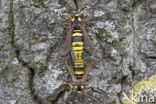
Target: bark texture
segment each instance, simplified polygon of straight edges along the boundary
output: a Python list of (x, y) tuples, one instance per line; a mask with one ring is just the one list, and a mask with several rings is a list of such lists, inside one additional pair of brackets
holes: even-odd
[[(147, 79), (151, 77), (156, 77), (156, 0), (0, 0), (0, 104), (124, 104), (124, 100), (125, 94), (129, 96), (129, 90), (133, 89), (134, 85), (143, 79)], [(74, 14), (76, 10), (84, 7), (86, 6), (84, 13), (83, 19), (98, 21), (93, 24), (84, 24), (89, 36), (95, 47), (95, 52), (91, 55), (94, 59), (94, 66), (88, 77), (87, 83), (96, 86), (95, 88), (88, 91), (86, 95), (82, 95), (72, 94), (69, 87), (62, 85), (63, 82), (70, 82), (72, 81), (69, 73), (65, 65), (66, 56), (64, 54), (63, 47), (65, 39), (69, 29), (70, 24), (58, 24), (62, 21), (68, 20), (62, 12), (65, 11), (70, 12), (70, 14)]]

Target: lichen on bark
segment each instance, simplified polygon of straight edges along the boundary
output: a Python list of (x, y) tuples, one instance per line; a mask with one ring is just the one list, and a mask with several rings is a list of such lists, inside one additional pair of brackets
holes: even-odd
[[(155, 6), (156, 4), (154, 0), (0, 0), (0, 80), (0, 104), (43, 104), (41, 103), (49, 104), (124, 104), (124, 96), (129, 94), (129, 90), (132, 90), (134, 86), (142, 80), (145, 80), (155, 75), (156, 69), (155, 62), (156, 64), (156, 43), (155, 45), (156, 37), (156, 19)], [(91, 88), (86, 95), (80, 96), (76, 94), (72, 94), (70, 90), (67, 86), (62, 85), (63, 82), (70, 82), (72, 81), (69, 73), (65, 65), (66, 56), (64, 55), (63, 48), (64, 42), (70, 26), (69, 24), (58, 24), (61, 22), (67, 20), (63, 12), (68, 12), (72, 15), (75, 13), (76, 9), (80, 9), (86, 6), (87, 7), (84, 11), (83, 19), (98, 21), (93, 24), (84, 24), (89, 36), (95, 47), (95, 50), (92, 55), (94, 59), (94, 66), (88, 76), (87, 83), (97, 86), (92, 90)]]

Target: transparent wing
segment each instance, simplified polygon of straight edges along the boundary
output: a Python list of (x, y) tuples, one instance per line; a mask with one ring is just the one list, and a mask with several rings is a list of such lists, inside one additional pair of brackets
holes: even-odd
[(65, 53), (69, 53), (71, 51), (72, 45), (71, 47), (72, 41), (72, 35), (73, 29), (73, 25), (71, 25), (70, 29), (66, 37), (66, 39), (64, 43), (64, 49)]
[(87, 51), (92, 52), (93, 52), (94, 48), (94, 47), (85, 29), (83, 25), (80, 24), (80, 28), (82, 32), (84, 39), (84, 46)]
[(77, 82), (77, 80), (73, 69), (73, 65), (71, 56), (69, 55), (66, 60), (66, 65), (68, 69), (68, 71), (69, 71), (72, 78), (73, 82)]
[(90, 57), (87, 61), (88, 64), (87, 65), (85, 68), (86, 68), (82, 81), (85, 82), (88, 76), (88, 74), (90, 71), (92, 67), (93, 63), (93, 59), (91, 58)]

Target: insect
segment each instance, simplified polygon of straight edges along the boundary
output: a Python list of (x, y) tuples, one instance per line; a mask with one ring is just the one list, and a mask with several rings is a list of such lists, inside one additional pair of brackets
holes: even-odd
[[(66, 55), (67, 54), (66, 65), (71, 76), (73, 81), (73, 84), (69, 83), (64, 83), (67, 84), (74, 90), (72, 91), (77, 91), (77, 93), (86, 92), (88, 88), (92, 88), (92, 86), (85, 83), (89, 73), (93, 64), (93, 59), (91, 58), (87, 59), (87, 65), (84, 64), (84, 61), (82, 57), (85, 50), (92, 53), (94, 49), (94, 47), (83, 25), (82, 24), (83, 22), (92, 23), (95, 21), (82, 20), (81, 17), (82, 16), (84, 12), (84, 7), (81, 11), (77, 12), (76, 12), (74, 17), (72, 17), (68, 14), (65, 15), (70, 19), (63, 23), (67, 23), (71, 22), (71, 26), (66, 38), (64, 45), (64, 49)], [(73, 54), (73, 58), (72, 56)]]

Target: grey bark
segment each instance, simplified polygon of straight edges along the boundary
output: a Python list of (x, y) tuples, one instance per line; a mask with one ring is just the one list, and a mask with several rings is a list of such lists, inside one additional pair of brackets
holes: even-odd
[[(155, 0), (0, 0), (0, 104), (123, 104), (123, 92), (128, 95), (129, 92), (137, 82), (152, 76), (156, 76), (156, 4)], [(58, 24), (62, 21), (68, 20), (62, 12), (65, 11), (75, 14), (76, 8), (80, 9), (84, 7), (86, 6), (85, 12), (83, 18), (84, 19), (98, 21), (93, 24), (84, 24), (89, 36), (95, 47), (95, 52), (91, 55), (94, 59), (94, 66), (88, 76), (87, 83), (96, 86), (93, 90), (89, 90), (86, 95), (80, 96), (76, 94), (72, 94), (69, 87), (62, 85), (63, 82), (70, 82), (72, 81), (65, 65), (65, 61), (66, 57), (63, 50), (64, 41), (69, 29), (70, 24)]]

